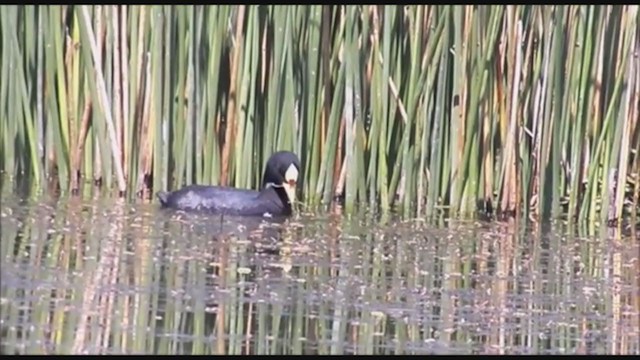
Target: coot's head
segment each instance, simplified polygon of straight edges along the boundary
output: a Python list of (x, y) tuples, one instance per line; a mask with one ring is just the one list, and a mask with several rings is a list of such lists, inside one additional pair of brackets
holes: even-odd
[(263, 189), (270, 186), (274, 187), (277, 191), (283, 188), (285, 192), (289, 205), (294, 204), (296, 197), (296, 187), (301, 170), (300, 166), (300, 162), (296, 154), (288, 151), (278, 151), (271, 156), (267, 162), (265, 167), (262, 184)]

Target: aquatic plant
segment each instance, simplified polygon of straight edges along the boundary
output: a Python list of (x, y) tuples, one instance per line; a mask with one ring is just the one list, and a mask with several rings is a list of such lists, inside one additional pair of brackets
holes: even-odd
[(640, 132), (638, 124), (640, 101), (640, 36), (637, 5), (601, 6), (392, 6), (175, 6), (1, 6), (0, 11), (0, 171), (39, 188), (53, 180), (63, 192), (78, 190), (84, 182), (92, 181), (132, 197), (193, 182), (257, 187), (265, 159), (277, 149), (296, 150), (305, 166), (303, 189), (308, 204), (326, 203), (341, 196), (349, 213), (359, 204), (377, 205), (383, 212), (395, 207), (404, 213), (430, 217), (446, 212), (449, 216), (473, 215), (478, 209), (535, 218), (565, 215), (582, 220), (611, 220), (638, 212)]

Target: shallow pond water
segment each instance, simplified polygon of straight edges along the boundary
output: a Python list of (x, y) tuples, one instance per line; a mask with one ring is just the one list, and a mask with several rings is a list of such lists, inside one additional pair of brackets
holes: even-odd
[(331, 213), (303, 214), (282, 222), (264, 223), (257, 221), (238, 223), (236, 219), (181, 214), (159, 210), (155, 204), (131, 204), (107, 198), (82, 199), (78, 197), (56, 199), (45, 196), (22, 198), (4, 191), (1, 204), (1, 239), (0, 352), (15, 354), (529, 354), (640, 354), (640, 246), (635, 233), (620, 233), (606, 228), (593, 230), (562, 225), (524, 226), (514, 222), (495, 223), (448, 221), (431, 225), (418, 220), (380, 219), (367, 214), (348, 216)]

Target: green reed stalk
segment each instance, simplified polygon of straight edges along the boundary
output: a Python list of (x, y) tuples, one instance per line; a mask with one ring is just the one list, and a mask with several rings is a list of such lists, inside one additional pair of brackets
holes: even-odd
[(90, 47), (90, 51), (97, 77), (96, 91), (99, 100), (100, 108), (106, 121), (113, 160), (115, 164), (117, 182), (119, 191), (123, 193), (126, 191), (126, 184), (124, 180), (124, 175), (121, 162), (119, 158), (121, 151), (116, 136), (114, 123), (109, 105), (110, 103), (107, 97), (105, 82), (101, 69), (101, 62), (99, 58), (97, 45), (95, 40), (96, 38), (91, 25), (87, 7), (80, 8), (81, 27), (86, 33), (84, 40)]
[(235, 136), (239, 140), (235, 143), (234, 156), (237, 160), (234, 163), (234, 168), (235, 178), (234, 185), (239, 187), (248, 188), (255, 187), (254, 177), (251, 170), (260, 165), (246, 166), (248, 164), (252, 164), (253, 153), (254, 149), (253, 144), (253, 124), (256, 118), (255, 111), (255, 88), (250, 86), (250, 84), (256, 84), (259, 75), (258, 58), (260, 46), (260, 37), (258, 31), (260, 26), (258, 8), (247, 8), (247, 25), (242, 52), (242, 61), (240, 77), (237, 96), (237, 132)]
[[(22, 67), (24, 63), (23, 52), (20, 48), (20, 44), (16, 33), (19, 7), (4, 7), (2, 24), (3, 34), (6, 34), (3, 41), (3, 47), (7, 47), (7, 57), (3, 59), (8, 62), (8, 70), (9, 85), (7, 89), (9, 93), (8, 100), (5, 104), (8, 111), (3, 117), (5, 123), (16, 122), (13, 131), (14, 137), (21, 138), (16, 142), (8, 140), (8, 146), (14, 145), (13, 149), (7, 149), (7, 154), (13, 158), (9, 164), (15, 173), (28, 172), (27, 168), (29, 161), (36, 183), (40, 180), (39, 167), (37, 153), (37, 141), (31, 108), (28, 103), (30, 97), (30, 89), (27, 84), (30, 79)], [(21, 165), (19, 170), (15, 164), (15, 157), (24, 154), (16, 161)], [(11, 130), (7, 132), (11, 137)]]
[(452, 85), (450, 134), (451, 138), (450, 142), (452, 150), (450, 155), (451, 169), (449, 182), (450, 186), (450, 192), (451, 212), (457, 212), (458, 210), (461, 194), (463, 176), (461, 166), (465, 131), (465, 127), (462, 123), (463, 103), (466, 79), (465, 73), (466, 65), (466, 59), (464, 55), (466, 48), (462, 45), (462, 40), (464, 28), (464, 7), (458, 6), (454, 6), (451, 15), (453, 20), (450, 23), (453, 35), (453, 48), (456, 55), (453, 60), (453, 71), (454, 77)]
[(486, 6), (245, 6), (93, 6), (4, 7), (0, 19), (2, 31), (0, 65), (0, 170), (44, 189), (45, 181), (54, 180), (62, 190), (78, 190), (92, 178), (107, 191), (113, 186), (133, 197), (197, 182), (257, 188), (265, 161), (273, 151), (284, 149), (295, 151), (303, 161), (301, 188), (309, 205), (330, 203), (336, 194), (345, 197), (348, 213), (368, 204), (385, 213), (393, 209), (430, 216), (445, 208), (451, 216), (474, 216), (476, 202), (504, 211), (542, 219), (566, 214), (581, 221), (627, 217), (633, 196), (624, 185), (637, 176), (634, 150), (638, 125), (634, 118), (634, 79), (623, 86), (620, 79), (637, 78), (637, 62), (627, 59), (637, 46), (637, 9), (632, 6)]

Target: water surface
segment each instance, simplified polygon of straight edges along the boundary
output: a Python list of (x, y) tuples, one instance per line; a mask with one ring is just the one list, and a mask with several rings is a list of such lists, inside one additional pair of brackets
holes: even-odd
[(191, 216), (158, 210), (156, 204), (131, 204), (105, 197), (56, 199), (45, 196), (22, 198), (4, 190), (1, 205), (1, 242), (0, 351), (11, 354), (526, 354), (640, 354), (640, 268), (638, 235), (607, 229), (586, 229), (562, 225), (526, 226), (516, 223), (452, 222), (429, 224), (416, 220), (378, 219), (368, 213), (351, 217), (330, 213), (303, 214), (282, 223), (266, 224), (256, 221), (242, 224), (221, 217)]

